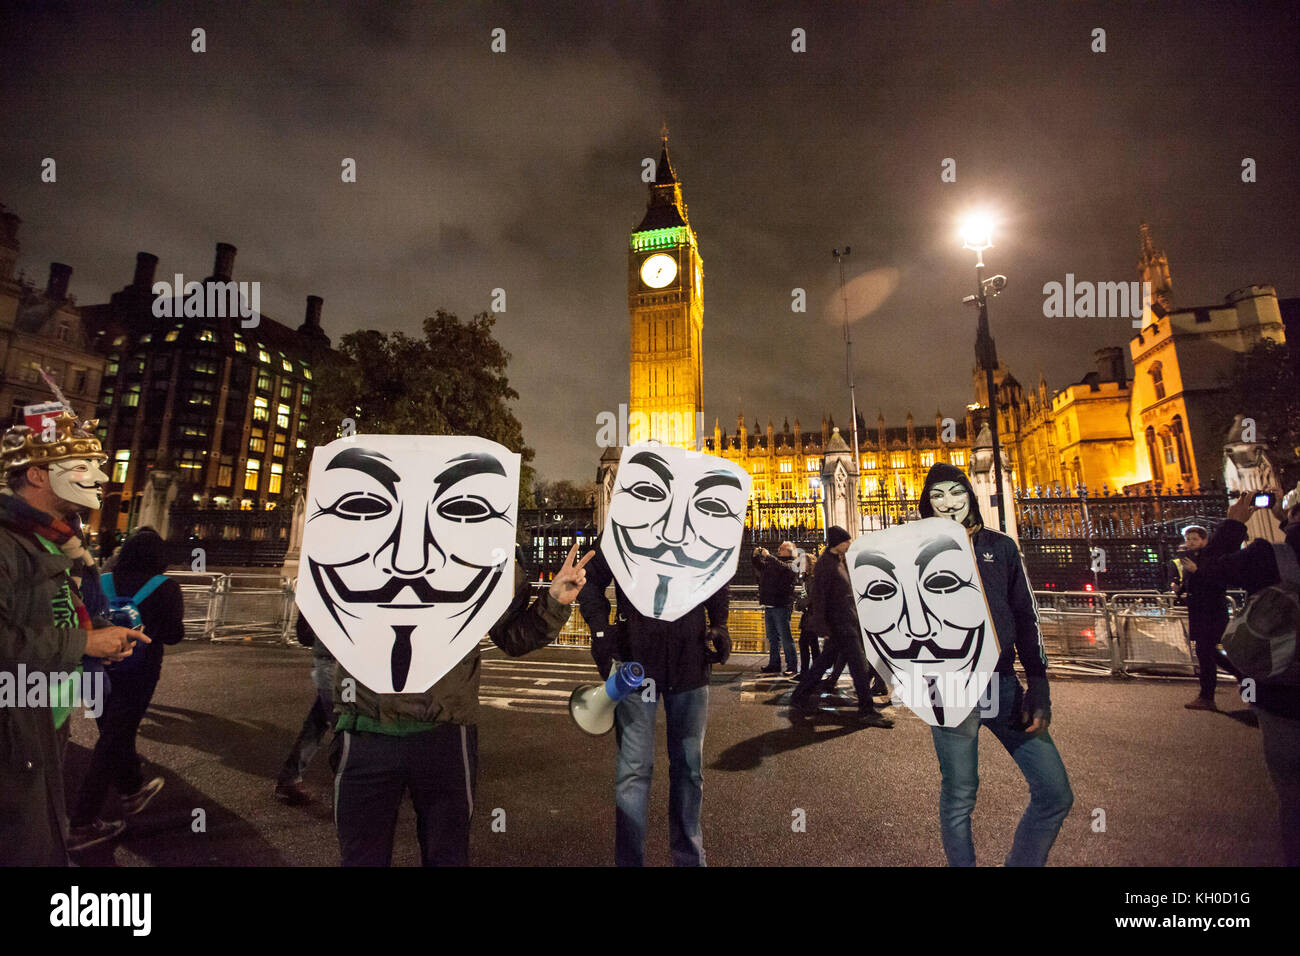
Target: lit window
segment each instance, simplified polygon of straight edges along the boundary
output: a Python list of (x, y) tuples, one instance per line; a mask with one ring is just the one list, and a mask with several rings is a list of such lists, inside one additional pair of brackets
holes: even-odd
[(952, 464), (959, 466), (964, 466), (965, 462), (965, 453), (962, 451), (953, 451), (950, 456)]
[(920, 456), (920, 463), (922, 467), (931, 467), (935, 462), (935, 456), (933, 452), (923, 452)]
[(311, 401), (311, 390), (304, 387), (300, 404), (304, 408), (310, 405)]
[(266, 349), (259, 346), (258, 353), (259, 361), (269, 364), (271, 361), (269, 353)]
[(310, 368), (304, 364), (303, 367), (303, 373), (304, 377), (308, 380), (312, 380), (312, 372)]
[(229, 487), (232, 481), (232, 467), (228, 465), (223, 465), (219, 467), (217, 481), (217, 485), (223, 487)]
[(1163, 382), (1162, 362), (1155, 362), (1150, 370), (1150, 373), (1155, 392), (1156, 399), (1162, 399), (1166, 396), (1165, 386)]
[(247, 345), (241, 340), (237, 339), (235, 342), (235, 349), (237, 353), (247, 353)]
[(269, 404), (267, 399), (262, 397), (255, 397), (254, 401), (253, 420), (265, 422), (269, 420)]
[(263, 370), (258, 372), (256, 384), (257, 390), (269, 392), (271, 387), (271, 378), (268, 372)]
[(282, 384), (280, 391), (280, 399), (290, 399), (292, 396), (292, 391), (293, 387), (291, 383), (287, 382)]
[(902, 468), (906, 466), (905, 457), (904, 453), (894, 453), (891, 457), (891, 468)]
[(152, 333), (146, 333), (139, 338), (139, 344), (147, 344), (151, 342), (152, 338)]
[(257, 492), (260, 473), (260, 461), (251, 458), (246, 465), (246, 471), (244, 489), (250, 491)]
[(283, 404), (279, 404), (277, 408), (277, 424), (279, 428), (285, 429), (289, 429), (290, 411), (290, 406)]
[(178, 340), (179, 336), (179, 330), (173, 329), (168, 332), (165, 337), (165, 342), (174, 342)]
[(307, 444), (306, 440), (301, 438), (296, 440), (296, 450), (301, 451), (306, 450)]
[(112, 480), (115, 483), (125, 483), (129, 465), (130, 451), (117, 451), (114, 457)]
[(288, 372), (292, 372), (293, 368), (292, 364), (286, 359), (282, 355), (281, 363), (283, 371)]
[(808, 458), (806, 464), (806, 470), (809, 472), (818, 472), (820, 467), (819, 459), (815, 458)]
[(271, 467), (271, 473), (268, 491), (272, 494), (276, 494), (280, 493), (283, 473), (283, 465), (275, 462)]
[(216, 341), (215, 332), (211, 329), (203, 329), (199, 335), (199, 341), (212, 343)]
[(140, 396), (140, 387), (138, 384), (130, 386), (126, 394), (123, 398), (122, 404), (127, 407), (138, 407)]
[(119, 359), (115, 356), (110, 359), (107, 365), (105, 373), (106, 377), (114, 377), (118, 374), (119, 364)]
[(792, 469), (792, 462), (788, 460), (782, 460), (780, 463), (780, 473), (790, 473)]
[(120, 335), (115, 338), (114, 339), (112, 344), (115, 346), (120, 346), (125, 344), (126, 340), (126, 335)]
[(251, 453), (259, 454), (264, 454), (266, 447), (266, 440), (263, 432), (259, 429), (254, 429), (251, 433), (252, 436), (249, 442), (249, 449)]
[(283, 458), (285, 454), (285, 445), (284, 436), (277, 436), (277, 439), (273, 446), (273, 456), (279, 458)]

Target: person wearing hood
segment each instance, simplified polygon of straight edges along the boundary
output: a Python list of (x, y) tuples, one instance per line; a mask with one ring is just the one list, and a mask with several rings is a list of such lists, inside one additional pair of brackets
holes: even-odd
[[(975, 493), (964, 471), (940, 462), (928, 470), (918, 507), (922, 518), (941, 517), (960, 522), (967, 530), (1000, 650), (994, 676), (994, 708), (976, 708), (956, 727), (931, 726), (942, 777), (940, 809), (941, 836), (948, 862), (953, 866), (974, 866), (976, 861), (970, 822), (978, 790), (978, 733), (981, 726), (987, 727), (1011, 755), (1030, 787), (1030, 801), (1015, 832), (1012, 848), (1005, 861), (1007, 866), (1043, 866), (1074, 799), (1063, 762), (1047, 728), (1052, 719), (1046, 657), (1036, 605), (1017, 545), (1010, 536), (984, 527)], [(1013, 665), (1017, 655), (1027, 676), (1028, 690), (1021, 687)]]
[(853, 591), (845, 558), (852, 538), (846, 529), (837, 525), (827, 529), (826, 549), (814, 568), (812, 610), (815, 629), (827, 637), (826, 645), (800, 679), (790, 698), (792, 714), (805, 713), (815, 709), (811, 696), (827, 669), (835, 665), (839, 655), (843, 655), (851, 674), (859, 704), (859, 720), (866, 725), (888, 729), (893, 727), (893, 720), (876, 710), (871, 691), (872, 670), (866, 659)]
[[(1287, 580), (1293, 590), (1300, 575), (1300, 488), (1300, 482), (1273, 510), (1285, 535), (1284, 543), (1277, 545), (1259, 537), (1240, 550), (1230, 550), (1223, 542), (1240, 544), (1247, 537), (1246, 524), (1255, 509), (1251, 494), (1244, 495), (1228, 508), (1226, 518), (1216, 530), (1204, 551), (1218, 555), (1199, 563), (1184, 558), (1183, 567), (1189, 575), (1187, 586), (1189, 596), (1221, 593), (1228, 588), (1243, 588), (1251, 595)], [(1300, 686), (1260, 680), (1254, 684), (1253, 708), (1258, 718), (1266, 764), (1278, 795), (1284, 857), (1288, 866), (1300, 866)]]

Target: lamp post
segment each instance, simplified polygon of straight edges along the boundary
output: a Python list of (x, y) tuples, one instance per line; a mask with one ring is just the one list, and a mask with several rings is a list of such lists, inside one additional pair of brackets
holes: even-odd
[(999, 530), (1005, 532), (1006, 526), (1003, 492), (998, 415), (995, 393), (994, 372), (997, 362), (995, 343), (990, 333), (988, 321), (987, 299), (996, 296), (1006, 287), (1006, 276), (998, 275), (984, 279), (983, 251), (992, 247), (991, 236), (992, 222), (987, 216), (972, 216), (963, 227), (963, 248), (977, 252), (976, 274), (977, 280), (976, 295), (964, 297), (963, 302), (975, 305), (979, 311), (975, 349), (977, 361), (984, 370), (992, 441), (993, 473), (993, 500), (997, 509)]
[(851, 253), (851, 247), (846, 245), (842, 251), (837, 248), (832, 250), (832, 257), (838, 262), (844, 318), (843, 332), (846, 349), (846, 373), (851, 399), (851, 425), (853, 452), (853, 468), (855, 476), (854, 507), (859, 509), (855, 519), (858, 526), (856, 531), (861, 531), (861, 511), (858, 499), (860, 492), (860, 462), (856, 423), (857, 417), (856, 408), (855, 387), (852, 364), (851, 339), (844, 269), (844, 258)]

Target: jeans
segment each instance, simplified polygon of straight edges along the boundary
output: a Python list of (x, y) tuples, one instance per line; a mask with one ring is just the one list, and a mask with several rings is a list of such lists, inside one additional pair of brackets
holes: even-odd
[(769, 644), (769, 668), (779, 668), (781, 661), (781, 648), (785, 652), (787, 670), (795, 670), (797, 666), (795, 648), (790, 625), (793, 610), (792, 606), (764, 606), (764, 613), (766, 637)]
[(332, 659), (314, 655), (312, 677), (316, 692), (316, 697), (290, 753), (282, 766), (277, 778), (277, 784), (287, 785), (301, 781), (304, 772), (319, 749), (325, 735), (333, 725), (333, 693), (332, 686), (335, 665)]
[[(669, 819), (671, 857), (674, 866), (705, 866), (705, 855), (700, 821), (703, 791), (703, 741), (707, 721), (708, 685), (693, 690), (662, 694), (666, 714), (670, 780)], [(619, 866), (642, 866), (655, 752), (655, 718), (658, 700), (643, 701), (641, 691), (634, 691), (616, 706), (615, 727), (618, 750), (615, 789), (616, 811), (615, 863)]]
[(331, 751), (331, 765), (335, 772), (335, 820), (343, 866), (390, 866), (398, 813), (405, 792), (409, 790), (415, 811), (421, 859), (424, 866), (464, 866), (468, 864), (469, 824), (472, 816), (477, 764), (477, 726), (439, 723), (432, 730), (405, 735), (347, 731), (335, 735)]
[(138, 728), (148, 708), (159, 678), (159, 672), (146, 670), (138, 674), (115, 674), (102, 714), (98, 718), (99, 735), (70, 820), (72, 827), (90, 824), (99, 814), (111, 785), (123, 797), (137, 792), (144, 784), (141, 762), (136, 750)]
[(1285, 863), (1289, 867), (1300, 866), (1300, 720), (1282, 716), (1255, 706), (1254, 711), (1258, 718), (1266, 763), (1278, 796), (1282, 841)]
[(943, 846), (950, 866), (974, 866), (976, 861), (970, 821), (978, 789), (978, 732), (982, 723), (996, 736), (1018, 765), (1030, 788), (1030, 801), (1017, 828), (1012, 847), (1004, 863), (1008, 866), (1044, 866), (1052, 845), (1072, 805), (1073, 796), (1061, 757), (1047, 731), (1032, 736), (1014, 728), (1018, 682), (1015, 675), (999, 674), (998, 714), (982, 720), (977, 707), (956, 727), (931, 727), (932, 735), (942, 775), (939, 813)]

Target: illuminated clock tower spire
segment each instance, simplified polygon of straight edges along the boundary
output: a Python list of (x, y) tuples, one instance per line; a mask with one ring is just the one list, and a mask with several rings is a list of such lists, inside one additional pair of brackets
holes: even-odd
[(675, 446), (694, 448), (702, 405), (702, 262), (675, 170), (669, 156), (666, 126), (662, 135), (662, 146), (644, 216), (630, 236), (628, 259), (628, 300), (631, 326), (629, 423), (628, 438), (630, 443), (651, 439)]

